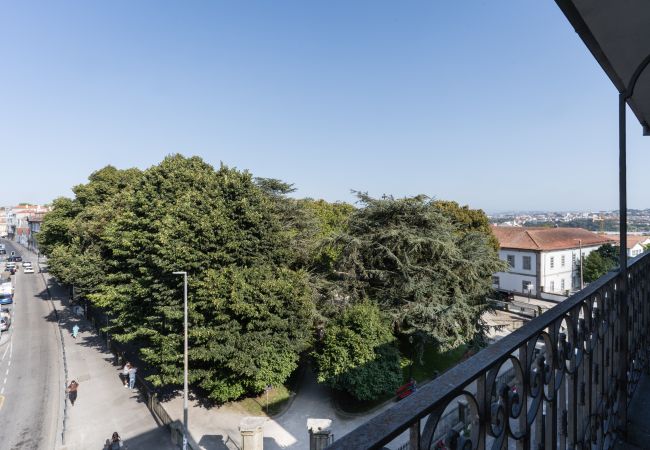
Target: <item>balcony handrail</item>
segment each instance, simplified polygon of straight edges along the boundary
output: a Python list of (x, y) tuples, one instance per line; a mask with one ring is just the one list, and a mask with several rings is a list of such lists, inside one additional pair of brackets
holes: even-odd
[[(537, 338), (547, 328), (563, 318), (574, 309), (607, 286), (615, 283), (621, 273), (617, 270), (608, 273), (556, 306), (550, 309), (510, 334), (447, 371), (434, 381), (425, 385), (414, 395), (408, 397), (389, 409), (376, 416), (333, 443), (328, 449), (339, 450), (379, 449), (407, 430), (416, 422), (439, 409), (461, 395), (471, 383), (494, 368), (507, 361), (515, 351), (521, 348), (523, 344)], [(631, 259), (628, 263), (628, 277), (632, 274), (643, 259), (650, 258), (650, 251)]]

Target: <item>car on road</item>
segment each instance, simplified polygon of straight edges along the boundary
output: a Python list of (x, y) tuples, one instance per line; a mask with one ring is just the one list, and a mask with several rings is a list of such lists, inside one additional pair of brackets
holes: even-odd
[(20, 262), (22, 261), (22, 257), (17, 255), (12, 255), (7, 258), (7, 261), (12, 262)]
[(9, 328), (11, 324), (11, 320), (12, 319), (3, 317), (1, 318), (0, 319), (0, 331), (8, 331)]
[(2, 280), (0, 283), (0, 295), (13, 295), (14, 291), (13, 285), (10, 279), (8, 280)]
[(4, 305), (13, 304), (13, 296), (9, 295), (3, 295), (1, 296), (0, 297), (0, 305)]
[(24, 261), (22, 262), (23, 266), (32, 266), (32, 265), (31, 261)]
[(29, 266), (23, 266), (23, 273), (28, 274), (33, 274), (34, 272), (34, 270), (32, 266), (31, 265)]

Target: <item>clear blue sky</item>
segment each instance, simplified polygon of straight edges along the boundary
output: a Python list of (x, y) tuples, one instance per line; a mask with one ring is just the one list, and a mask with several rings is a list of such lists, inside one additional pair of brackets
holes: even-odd
[[(0, 146), (5, 164), (0, 205), (22, 201), (47, 202), (60, 195), (70, 195), (70, 187), (85, 180), (90, 173), (106, 165), (147, 168), (171, 153), (198, 155), (215, 166), (222, 162), (260, 176), (279, 178), (296, 184), (299, 196), (352, 201), (351, 189), (401, 196), (423, 193), (495, 212), (507, 210), (613, 209), (617, 207), (617, 93), (552, 0), (414, 1), (273, 1), (113, 1), (1, 2), (0, 11)], [(629, 207), (649, 207), (650, 138), (643, 138), (637, 122), (629, 118)]]

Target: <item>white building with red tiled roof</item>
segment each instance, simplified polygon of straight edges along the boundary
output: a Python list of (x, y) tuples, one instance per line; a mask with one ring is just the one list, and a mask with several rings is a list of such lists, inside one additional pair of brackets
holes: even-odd
[[(639, 255), (645, 251), (645, 246), (650, 245), (650, 236), (644, 235), (633, 235), (627, 234), (627, 257), (635, 257)], [(619, 245), (620, 239), (619, 235), (609, 235), (605, 235), (612, 240), (614, 245)]]
[(537, 228), (492, 226), (492, 230), (500, 243), (499, 257), (508, 262), (510, 269), (506, 272), (499, 272), (494, 275), (493, 284), (498, 290), (545, 298), (550, 296), (566, 296), (572, 291), (580, 290), (581, 285), (580, 268), (581, 252), (583, 258), (604, 244), (613, 242), (609, 236), (601, 235), (579, 228)]

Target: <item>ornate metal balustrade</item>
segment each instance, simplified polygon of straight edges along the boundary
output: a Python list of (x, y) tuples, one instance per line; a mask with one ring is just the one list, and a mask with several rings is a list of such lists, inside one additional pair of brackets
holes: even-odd
[[(647, 365), (650, 346), (648, 332), (650, 313), (650, 253), (631, 261), (627, 270), (627, 284), (618, 271), (608, 274), (516, 331), (450, 370), (412, 395), (335, 442), (328, 448), (357, 450), (370, 448), (449, 449), (608, 449), (625, 429), (627, 403)], [(442, 436), (437, 431), (439, 419), (455, 409), (461, 411), (457, 426)]]

